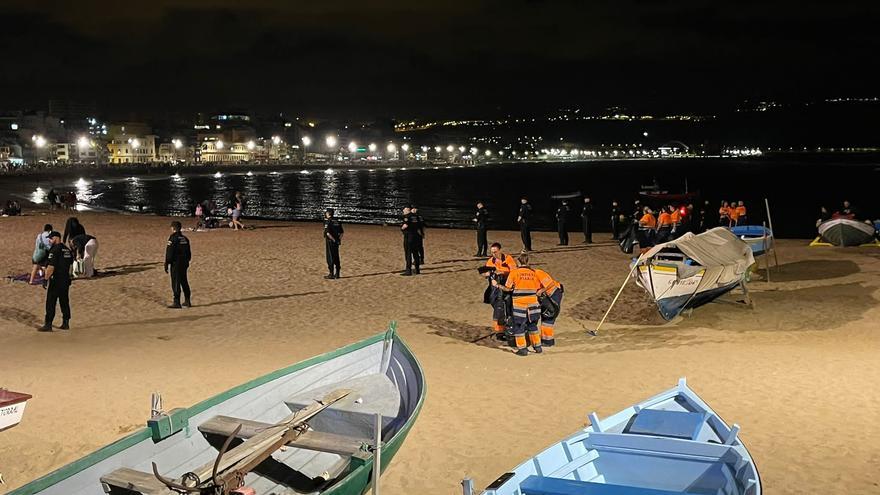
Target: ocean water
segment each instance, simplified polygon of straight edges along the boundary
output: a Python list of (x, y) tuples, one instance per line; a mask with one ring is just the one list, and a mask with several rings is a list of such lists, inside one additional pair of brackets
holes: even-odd
[[(555, 230), (555, 212), (559, 202), (550, 196), (578, 192), (590, 196), (594, 205), (594, 223), (597, 231), (609, 230), (611, 200), (617, 200), (628, 214), (642, 186), (655, 182), (669, 192), (699, 192), (697, 203), (708, 199), (714, 212), (722, 200), (744, 200), (749, 210), (750, 224), (767, 221), (763, 198), (769, 200), (773, 225), (777, 236), (808, 238), (814, 236), (819, 207), (826, 204), (833, 212), (844, 199), (850, 200), (868, 218), (880, 218), (878, 186), (880, 175), (880, 161), (870, 156), (846, 157), (804, 155), (783, 157), (597, 161), (554, 163), (517, 163), (470, 166), (359, 166), (355, 168), (307, 169), (288, 167), (256, 166), (250, 171), (233, 172), (210, 168), (184, 169), (173, 175), (167, 173), (122, 177), (94, 170), (81, 178), (52, 179), (23, 177), (7, 178), (5, 189), (14, 189), (19, 197), (39, 201), (50, 188), (76, 191), (80, 203), (87, 208), (176, 216), (192, 216), (195, 202), (212, 200), (224, 210), (235, 191), (242, 191), (246, 200), (245, 217), (286, 220), (321, 220), (324, 209), (332, 206), (344, 222), (381, 224), (396, 222), (404, 205), (416, 204), (428, 225), (470, 229), (476, 201), (484, 201), (491, 214), (491, 229), (514, 229), (520, 196), (527, 196), (534, 207), (534, 223), (537, 230)], [(579, 211), (582, 199), (573, 199), (569, 231), (580, 229)]]

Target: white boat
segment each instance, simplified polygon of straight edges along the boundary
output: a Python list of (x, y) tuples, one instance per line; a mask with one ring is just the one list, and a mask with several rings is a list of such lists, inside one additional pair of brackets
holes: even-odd
[(28, 394), (14, 392), (4, 389), (0, 389), (0, 431), (8, 429), (20, 423), (23, 417), (27, 402), (32, 396)]
[(754, 262), (753, 250), (742, 240), (725, 228), (719, 227), (697, 235), (687, 233), (672, 241), (657, 245), (634, 261), (637, 266), (633, 273), (637, 283), (649, 293), (656, 303), (662, 317), (667, 320), (673, 319), (686, 309), (701, 306), (739, 286), (744, 286), (748, 269)]
[(834, 218), (818, 224), (818, 230), (819, 234), (824, 241), (836, 246), (857, 246), (873, 242), (875, 235), (875, 226), (867, 222), (845, 218)]
[[(500, 477), (483, 491), (484, 495), (760, 495), (762, 491), (760, 477), (752, 457), (738, 437), (739, 425), (728, 426), (686, 383), (683, 377), (675, 387), (602, 420), (594, 413), (589, 415), (591, 425), (555, 444)], [(465, 494), (469, 495), (469, 480), (464, 480)]]

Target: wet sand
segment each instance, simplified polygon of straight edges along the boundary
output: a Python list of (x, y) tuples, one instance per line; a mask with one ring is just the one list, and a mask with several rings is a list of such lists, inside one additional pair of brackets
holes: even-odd
[[(521, 358), (478, 337), (488, 334), (491, 309), (480, 301), (485, 282), (476, 272), (473, 231), (430, 229), (426, 241), (428, 264), (420, 277), (402, 277), (401, 235), (392, 227), (348, 225), (342, 250), (344, 279), (326, 282), (320, 223), (258, 222), (257, 229), (238, 233), (225, 230), (189, 234), (195, 257), (190, 273), (195, 308), (169, 310), (170, 287), (161, 265), (169, 218), (80, 213), (79, 218), (100, 243), (98, 266), (109, 275), (75, 282), (71, 290), (73, 313), (70, 333), (36, 333), (42, 318), (44, 291), (21, 283), (0, 283), (0, 386), (33, 394), (22, 424), (0, 434), (0, 470), (6, 481), (0, 491), (11, 490), (142, 426), (148, 416), (150, 392), (162, 391), (166, 409), (184, 407), (269, 371), (378, 333), (393, 319), (426, 370), (429, 396), (415, 427), (382, 480), (384, 494), (459, 493), (459, 479), (470, 475), (480, 488), (536, 452), (586, 424), (589, 411), (608, 415), (674, 385), (681, 375), (725, 420), (742, 425), (741, 437), (756, 460), (767, 494), (880, 493), (876, 467), (880, 462), (880, 322), (880, 249), (807, 248), (807, 241), (780, 241), (778, 269), (769, 284), (757, 273), (750, 287), (754, 310), (718, 302), (698, 309), (689, 317), (664, 325), (641, 290), (631, 283), (599, 337), (588, 336), (628, 271), (627, 258), (610, 242), (557, 248), (554, 233), (535, 234), (535, 261), (567, 286), (555, 349)], [(46, 222), (62, 227), (64, 215), (31, 213), (23, 218), (0, 218), (0, 275), (27, 272), (35, 235)], [(518, 232), (490, 232), (490, 239), (518, 247)]]

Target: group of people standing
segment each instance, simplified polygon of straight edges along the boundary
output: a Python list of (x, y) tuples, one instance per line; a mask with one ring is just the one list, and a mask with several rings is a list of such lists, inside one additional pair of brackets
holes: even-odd
[(42, 275), (42, 285), (47, 290), (44, 323), (38, 330), (46, 332), (52, 331), (57, 306), (60, 305), (62, 316), (62, 323), (59, 329), (69, 329), (69, 322), (71, 315), (69, 300), (69, 289), (72, 277), (79, 278), (90, 278), (97, 274), (95, 267), (98, 249), (97, 238), (86, 233), (85, 228), (76, 217), (70, 217), (66, 223), (63, 235), (54, 229), (51, 224), (44, 225), (43, 231), (36, 237), (34, 252), (32, 258), (33, 266), (28, 282), (33, 285), (38, 275)]

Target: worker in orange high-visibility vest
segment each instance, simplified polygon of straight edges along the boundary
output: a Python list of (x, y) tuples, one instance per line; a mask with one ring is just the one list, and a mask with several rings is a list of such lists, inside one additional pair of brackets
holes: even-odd
[(747, 210), (745, 206), (743, 201), (738, 201), (738, 204), (735, 209), (736, 221), (736, 225), (747, 225), (748, 222), (747, 217)]
[(542, 353), (542, 348), (540, 334), (537, 324), (540, 317), (541, 310), (537, 297), (537, 293), (542, 287), (535, 272), (529, 265), (529, 257), (527, 253), (521, 253), (517, 259), (518, 267), (512, 270), (505, 284), (501, 285), (493, 280), (493, 285), (499, 287), (502, 291), (512, 293), (513, 299), (514, 338), (517, 355), (524, 356), (528, 355), (528, 345), (530, 344), (536, 353)]
[(640, 248), (640, 253), (643, 253), (649, 250), (654, 244), (654, 233), (657, 223), (657, 221), (649, 207), (645, 206), (643, 209), (643, 215), (638, 221), (639, 227), (637, 233), (637, 237)]
[[(535, 272), (541, 285), (541, 289), (537, 292), (539, 296), (544, 294), (548, 297), (561, 309), (561, 305), (564, 289), (561, 283), (551, 277), (546, 271), (539, 269), (534, 269)], [(558, 311), (554, 316), (547, 318), (542, 312), (540, 328), (542, 345), (549, 347), (555, 345), (555, 336), (554, 334), (555, 322), (559, 315)]]
[(731, 227), (731, 215), (732, 211), (728, 202), (723, 200), (721, 207), (719, 209), (719, 226), (724, 227)]
[(655, 238), (655, 244), (661, 244), (668, 241), (673, 227), (673, 222), (671, 212), (670, 213), (671, 207), (662, 208), (657, 221), (657, 232)]
[[(511, 271), (517, 267), (517, 264), (513, 257), (502, 252), (502, 247), (500, 243), (496, 242), (490, 246), (490, 256), (485, 266), (494, 268), (495, 279), (502, 285), (504, 285)], [(505, 340), (504, 332), (505, 330), (505, 301), (501, 290), (493, 286), (492, 294), (489, 296), (492, 302), (493, 312), (493, 329), (498, 340)], [(483, 274), (486, 277), (490, 276), (490, 271)]]
[(681, 235), (682, 231), (682, 212), (684, 208), (680, 209), (670, 205), (669, 208), (671, 208), (672, 230), (672, 234), (670, 235), (670, 239), (674, 239)]

